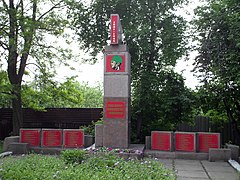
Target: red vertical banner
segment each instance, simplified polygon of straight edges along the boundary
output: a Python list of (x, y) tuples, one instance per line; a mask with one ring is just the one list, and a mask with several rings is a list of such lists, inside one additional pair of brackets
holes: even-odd
[(201, 152), (207, 152), (207, 153), (209, 152), (209, 148), (220, 148), (220, 134), (218, 133), (198, 133), (198, 151)]
[(119, 36), (118, 32), (119, 34), (118, 30), (119, 16), (115, 14), (111, 15), (111, 31), (110, 35), (111, 33), (110, 41), (111, 39), (111, 44), (118, 44), (118, 36)]
[(171, 151), (172, 147), (172, 134), (173, 133), (169, 132), (153, 131), (151, 135), (151, 149), (154, 150), (167, 151)]
[(105, 117), (107, 118), (111, 118), (124, 119), (126, 116), (126, 103), (124, 101), (120, 102), (112, 101), (107, 101), (105, 107), (106, 108), (105, 111), (106, 112)]

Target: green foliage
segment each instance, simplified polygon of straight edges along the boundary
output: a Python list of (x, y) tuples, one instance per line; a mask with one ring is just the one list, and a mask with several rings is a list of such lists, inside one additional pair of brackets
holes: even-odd
[(80, 126), (80, 129), (83, 129), (85, 134), (86, 134), (90, 135), (95, 136), (95, 125), (98, 124), (103, 124), (103, 120), (99, 120), (96, 122), (91, 121), (93, 122), (89, 125)]
[(22, 94), (23, 102), (23, 106), (28, 108), (32, 108), (36, 110), (43, 110), (46, 108), (85, 108), (102, 107), (103, 103), (102, 92), (100, 87), (90, 87), (86, 84), (81, 84), (73, 78), (68, 78), (65, 82), (59, 83), (50, 79), (38, 79), (29, 85), (24, 85)]
[(67, 163), (77, 164), (81, 164), (83, 161), (84, 160), (86, 159), (87, 152), (83, 150), (75, 149), (71, 149), (73, 150), (67, 150), (61, 151), (61, 155), (60, 155), (63, 160)]
[(0, 68), (0, 107), (4, 108), (11, 107), (11, 101), (13, 97), (11, 95), (11, 86), (7, 76), (7, 72), (3, 71)]
[(238, 139), (238, 144), (240, 144), (240, 132), (237, 128), (237, 122), (240, 122), (239, 114), (240, 112), (240, 103), (239, 99), (240, 95), (240, 78), (239, 73), (240, 65), (239, 61), (240, 55), (240, 37), (239, 33), (240, 29), (240, 5), (238, 0), (210, 0), (206, 6), (200, 7), (195, 10), (196, 18), (193, 22), (195, 26), (194, 38), (199, 41), (199, 45), (196, 48), (200, 54), (196, 57), (195, 67), (195, 71), (200, 73), (200, 77), (203, 83), (201, 90), (202, 101), (205, 101), (205, 104), (202, 104), (203, 111), (215, 119), (217, 118), (220, 120), (227, 117), (232, 124), (234, 136)]
[(3, 164), (0, 164), (0, 176), (4, 179), (91, 179), (95, 180), (104, 179), (155, 179), (172, 180), (177, 179), (175, 175), (172, 171), (168, 170), (162, 166), (159, 162), (154, 160), (148, 159), (144, 161), (132, 160), (126, 161), (120, 158), (110, 155), (104, 155), (92, 156), (80, 164), (79, 165), (67, 164), (61, 159), (51, 156), (34, 155), (30, 155), (23, 157), (15, 158), (17, 157), (9, 157), (3, 159)]

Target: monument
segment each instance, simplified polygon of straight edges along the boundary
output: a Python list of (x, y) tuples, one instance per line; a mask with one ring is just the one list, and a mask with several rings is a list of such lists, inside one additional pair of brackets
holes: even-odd
[[(130, 96), (131, 92), (130, 88), (131, 78), (131, 71), (130, 64), (131, 66), (130, 55), (126, 44), (123, 44), (122, 37), (122, 29), (119, 16), (118, 14), (111, 14), (110, 45), (105, 47), (104, 58), (104, 109), (102, 133), (96, 134), (96, 140), (96, 144), (102, 144), (103, 146), (115, 148), (128, 148), (130, 143)], [(102, 143), (97, 142), (102, 140)], [(98, 137), (101, 136), (101, 138)]]

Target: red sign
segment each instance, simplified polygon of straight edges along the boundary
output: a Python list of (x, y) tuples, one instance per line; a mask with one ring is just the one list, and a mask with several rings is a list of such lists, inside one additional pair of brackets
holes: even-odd
[(209, 152), (209, 148), (220, 148), (220, 134), (218, 133), (198, 133), (198, 148), (199, 152)]
[(62, 130), (52, 129), (43, 129), (42, 132), (42, 146), (45, 147), (58, 147), (62, 146)]
[(111, 44), (118, 44), (118, 30), (119, 16), (115, 14), (116, 15), (111, 15), (111, 31), (110, 35), (111, 33), (111, 39), (110, 37), (111, 41)]
[(125, 65), (126, 61), (125, 54), (107, 54), (106, 57), (106, 62), (105, 60), (106, 64), (105, 66), (106, 68), (106, 72), (125, 72)]
[(171, 150), (171, 134), (170, 132), (166, 132), (154, 131), (153, 133), (152, 131), (151, 140), (151, 144), (152, 150), (169, 151)]
[(41, 130), (39, 129), (20, 129), (20, 142), (23, 143), (29, 143), (30, 146), (40, 146), (40, 134)]
[(84, 147), (84, 131), (80, 129), (72, 130), (74, 129), (68, 130), (67, 129), (63, 131), (63, 140), (64, 144), (63, 142), (64, 147), (69, 148), (77, 148)]
[(195, 133), (175, 133), (175, 150), (178, 151), (195, 152)]
[(126, 104), (123, 100), (123, 102), (108, 101), (110, 102), (106, 102), (106, 112), (105, 117), (108, 118), (115, 118), (124, 119), (126, 114)]

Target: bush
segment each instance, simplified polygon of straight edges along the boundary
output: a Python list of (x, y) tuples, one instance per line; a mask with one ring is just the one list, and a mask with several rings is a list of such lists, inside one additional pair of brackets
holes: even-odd
[(58, 158), (54, 156), (33, 155), (29, 155), (22, 157), (7, 157), (2, 160), (3, 164), (0, 164), (0, 177), (5, 180), (12, 179), (57, 179), (61, 180), (70, 179), (89, 179), (93, 180), (110, 179), (120, 180), (121, 179), (131, 179), (135, 180), (146, 179), (169, 180), (175, 180), (176, 178), (175, 174), (171, 171), (167, 169), (158, 161), (150, 159), (146, 159), (143, 161), (134, 160), (130, 160), (126, 161), (121, 158), (114, 156), (110, 154), (99, 154), (96, 156), (90, 156), (86, 159), (80, 164), (74, 164), (70, 163), (66, 164), (62, 158)]
[(67, 150), (61, 151), (61, 155), (60, 155), (63, 160), (67, 163), (72, 163), (73, 165), (73, 163), (77, 164), (81, 164), (84, 159), (86, 159), (87, 155), (87, 152), (82, 150), (77, 149), (73, 149), (71, 150)]
[(98, 120), (97, 122), (91, 121), (93, 122), (89, 125), (80, 126), (80, 129), (83, 129), (85, 134), (86, 134), (90, 135), (95, 136), (95, 125), (98, 124), (103, 124), (103, 120)]

